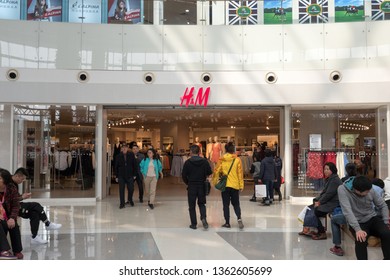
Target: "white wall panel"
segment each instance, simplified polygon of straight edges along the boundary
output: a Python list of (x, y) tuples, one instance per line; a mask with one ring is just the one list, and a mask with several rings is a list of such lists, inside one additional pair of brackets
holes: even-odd
[(38, 37), (38, 32), (39, 22), (29, 22), (29, 24), (23, 21), (0, 21), (0, 45), (1, 67), (11, 67), (34, 68), (38, 68), (38, 48), (39, 44)]
[(164, 50), (163, 55), (164, 70), (201, 70), (202, 68), (202, 29), (198, 26), (183, 26), (165, 25), (163, 29), (164, 37), (163, 46)]
[(297, 69), (307, 70), (310, 69), (324, 69), (324, 49), (323, 24), (301, 24), (299, 25), (284, 25), (284, 52), (283, 57), (284, 65), (284, 69), (288, 70)]
[(99, 24), (101, 25), (87, 24), (82, 24), (82, 40), (81, 63), (82, 69), (116, 70), (123, 70), (123, 44), (122, 25), (117, 25), (113, 24), (109, 25)]
[(244, 66), (244, 70), (279, 70), (283, 69), (283, 25), (276, 25), (272, 28), (268, 28), (268, 26), (259, 25), (261, 26), (244, 26), (243, 29), (244, 36), (243, 37), (243, 48)]
[(208, 71), (215, 70), (243, 70), (242, 41), (243, 34), (241, 26), (204, 26), (204, 70)]
[(367, 47), (368, 67), (376, 68), (379, 67), (390, 67), (390, 37), (388, 33), (389, 31), (389, 21), (374, 21), (367, 23)]
[(363, 22), (357, 22), (353, 24), (347, 23), (342, 23), (328, 24), (324, 25), (325, 29), (325, 69), (339, 69), (362, 68), (366, 68), (366, 59), (367, 55), (366, 48), (366, 24)]
[(124, 70), (162, 70), (163, 60), (163, 46), (162, 25), (123, 25), (123, 43), (124, 65)]
[(39, 28), (39, 68), (50, 69), (81, 69), (81, 24), (72, 24), (70, 23), (65, 25), (61, 23), (47, 22), (41, 22)]

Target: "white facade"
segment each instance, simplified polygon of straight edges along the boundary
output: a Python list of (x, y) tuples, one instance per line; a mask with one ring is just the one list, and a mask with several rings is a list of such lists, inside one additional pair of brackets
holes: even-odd
[[(291, 159), (290, 137), (291, 132), (289, 119), (293, 108), (358, 108), (362, 107), (377, 108), (381, 117), (378, 126), (379, 137), (390, 140), (388, 127), (390, 95), (390, 36), (385, 36), (389, 22), (333, 23), (302, 25), (210, 26), (149, 26), (105, 25), (12, 21), (0, 21), (0, 104), (22, 104), (97, 105), (97, 136), (98, 142), (97, 163), (103, 162), (105, 126), (104, 105), (156, 106), (180, 106), (180, 100), (187, 87), (204, 88), (210, 87), (208, 106), (282, 106), (286, 108), (284, 119), (285, 159)], [(1, 165), (12, 170), (12, 147), (1, 145)], [(103, 169), (99, 164), (96, 194), (97, 199), (105, 196)], [(6, 114), (2, 124), (4, 131), (13, 132), (12, 114)], [(386, 156), (380, 164), (380, 177), (386, 177), (389, 173)], [(2, 134), (2, 143), (14, 143), (12, 134)], [(150, 83), (143, 82), (145, 73), (152, 73), (154, 80)], [(17, 70), (17, 78), (9, 81), (8, 74), (10, 69)], [(80, 71), (84, 71), (89, 78), (84, 82), (78, 82)], [(209, 73), (212, 82), (204, 83), (201, 78), (203, 73)], [(338, 71), (341, 79), (337, 82), (331, 81), (333, 71)], [(271, 71), (277, 82), (270, 84), (265, 80)], [(291, 180), (291, 175), (286, 174), (286, 181)]]

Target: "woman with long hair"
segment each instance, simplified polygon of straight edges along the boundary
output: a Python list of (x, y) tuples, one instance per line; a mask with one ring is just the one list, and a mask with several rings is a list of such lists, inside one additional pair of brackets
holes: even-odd
[(162, 165), (160, 161), (156, 151), (152, 148), (147, 150), (147, 155), (145, 159), (141, 161), (140, 165), (141, 173), (143, 174), (144, 178), (145, 190), (147, 194), (148, 200), (148, 205), (150, 209), (154, 209), (154, 205), (156, 193), (157, 182), (159, 178), (163, 178)]

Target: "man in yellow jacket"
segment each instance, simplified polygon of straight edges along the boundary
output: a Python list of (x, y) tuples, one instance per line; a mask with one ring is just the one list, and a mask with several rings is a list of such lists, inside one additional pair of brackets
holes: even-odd
[[(237, 218), (239, 228), (243, 230), (244, 226), (241, 217), (241, 213), (239, 197), (239, 192), (243, 190), (244, 186), (243, 171), (241, 161), (235, 153), (235, 148), (234, 144), (230, 142), (225, 146), (226, 150), (226, 154), (221, 157), (218, 162), (213, 174), (213, 181), (214, 185), (218, 182), (220, 175), (223, 174), (228, 175), (228, 177), (225, 191), (221, 193), (223, 204), (223, 210), (224, 214), (225, 222), (221, 227), (229, 228), (231, 227), (230, 222), (230, 203), (232, 204)], [(231, 167), (230, 173), (228, 172)]]

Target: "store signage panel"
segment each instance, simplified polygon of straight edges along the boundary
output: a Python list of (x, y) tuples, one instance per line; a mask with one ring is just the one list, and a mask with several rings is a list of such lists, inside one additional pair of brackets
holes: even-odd
[(9, 19), (18, 20), (20, 19), (21, 11), (21, 0), (0, 0), (0, 19)]
[(206, 88), (201, 87), (197, 89), (194, 87), (187, 87), (184, 92), (184, 93), (181, 98), (181, 102), (180, 106), (188, 108), (188, 107), (193, 106), (201, 106), (206, 107), (208, 106), (208, 102), (210, 91), (210, 87), (206, 87)]

